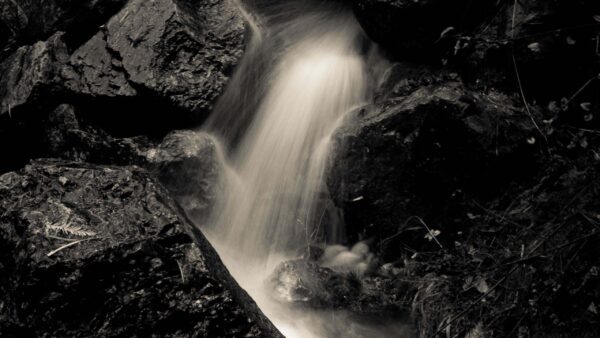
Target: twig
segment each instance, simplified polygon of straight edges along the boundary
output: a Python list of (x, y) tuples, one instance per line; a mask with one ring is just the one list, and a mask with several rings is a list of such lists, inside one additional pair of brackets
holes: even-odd
[(427, 230), (429, 234), (431, 237), (444, 252), (445, 250), (445, 249), (442, 245), (437, 239), (435, 234), (432, 231), (426, 224), (422, 219), (422, 218), (418, 216), (414, 216)]
[(567, 105), (573, 101), (581, 92), (595, 80), (598, 79), (600, 79), (600, 74), (596, 75), (591, 78), (581, 87), (570, 97), (566, 103), (566, 105)]
[(61, 251), (62, 250), (80, 243), (82, 242), (96, 239), (100, 239), (100, 237), (95, 237), (97, 238), (90, 238), (78, 240), (64, 245), (52, 251), (47, 254), (47, 257), (50, 257), (55, 254)]
[[(511, 55), (515, 72), (516, 78), (518, 83), (519, 89), (526, 111), (534, 126), (546, 142), (547, 144), (547, 138), (540, 128), (532, 114), (529, 106), (524, 92), (520, 75), (517, 64), (516, 59), (514, 55), (514, 41), (512, 45)], [(517, 3), (518, 0), (515, 0), (513, 6), (512, 25), (512, 29), (511, 36), (514, 40), (515, 30), (515, 26)]]
[(181, 275), (182, 283), (185, 284), (185, 279), (183, 270), (181, 265), (179, 261), (177, 259), (176, 262), (177, 264)]

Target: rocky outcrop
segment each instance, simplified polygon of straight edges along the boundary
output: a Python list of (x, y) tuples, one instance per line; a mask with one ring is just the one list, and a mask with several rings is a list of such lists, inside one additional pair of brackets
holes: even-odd
[(187, 113), (206, 116), (210, 111), (215, 100), (219, 96), (243, 51), (244, 24), (238, 9), (228, 1), (205, 1), (201, 2), (164, 0), (150, 2), (131, 0), (119, 13), (109, 20), (100, 32), (73, 54), (71, 64), (76, 74), (68, 73), (68, 86), (76, 91), (97, 95), (116, 96), (131, 96), (137, 93), (136, 88), (164, 97), (176, 108)]
[(417, 57), (422, 61), (427, 59), (431, 60), (431, 53), (444, 35), (457, 29), (472, 29), (483, 22), (487, 17), (486, 13), (494, 9), (491, 1), (476, 2), (464, 0), (455, 1), (433, 0), (353, 0), (354, 10), (359, 21), (369, 36), (375, 41), (384, 45), (387, 49), (404, 57)]
[(172, 195), (194, 221), (203, 224), (207, 217), (216, 198), (219, 176), (222, 172), (222, 161), (215, 140), (206, 133), (188, 130), (173, 131), (165, 137), (160, 145), (147, 152), (147, 159), (150, 166), (164, 186), (170, 191)]
[(352, 312), (358, 316), (377, 316), (381, 318), (400, 319), (409, 312), (410, 302), (414, 292), (409, 285), (400, 281), (380, 276), (370, 276), (361, 278), (353, 274), (338, 272), (309, 261), (299, 259), (281, 263), (268, 280), (268, 285), (272, 290), (272, 295), (277, 301), (295, 306), (322, 309), (341, 309)]
[(128, 336), (151, 335), (186, 337), (234, 337), (249, 336), (276, 337), (280, 336), (244, 291), (237, 286), (206, 239), (189, 223), (163, 189), (137, 167), (112, 167), (70, 163), (37, 161), (17, 172), (11, 172), (0, 176), (0, 292), (3, 296), (0, 302), (0, 335), (5, 337), (42, 336)]
[[(49, 113), (62, 103), (73, 106), (78, 119), (102, 133), (118, 138), (146, 135), (154, 138), (163, 136), (171, 130), (194, 127), (205, 119), (224, 88), (243, 51), (245, 35), (243, 17), (235, 4), (229, 1), (199, 1), (175, 0), (143, 1), (133, 0), (126, 2), (108, 1), (61, 3), (42, 8), (34, 4), (9, 2), (3, 5), (12, 8), (0, 16), (0, 20), (11, 21), (19, 13), (25, 15), (19, 20), (33, 24), (38, 20), (46, 25), (36, 37), (45, 40), (21, 47), (5, 57), (0, 57), (0, 111), (0, 154), (3, 158), (2, 171), (18, 167), (28, 159), (48, 155), (44, 149), (44, 132)], [(71, 36), (81, 33), (90, 23), (79, 20), (86, 17), (87, 10), (97, 14), (92, 21), (103, 19), (86, 37), (75, 42)], [(33, 141), (31, 146), (17, 154), (6, 145), (12, 140), (20, 141), (21, 138)], [(84, 15), (75, 19), (70, 15)], [(34, 21), (27, 18), (37, 16)], [(18, 34), (16, 26), (13, 33)]]
[(0, 44), (1, 48), (0, 55), (3, 55), (12, 50), (15, 46), (34, 43), (39, 40), (44, 40), (57, 31), (68, 31), (70, 40), (76, 42), (92, 35), (94, 30), (113, 14), (124, 4), (126, 0), (105, 0), (61, 1), (53, 0), (41, 2), (34, 0), (9, 0), (0, 2)]
[(3, 75), (0, 81), (0, 114), (6, 114), (11, 117), (12, 113), (21, 106), (28, 103), (35, 105), (40, 96), (46, 95), (51, 96), (56, 94), (59, 90), (61, 80), (60, 75), (61, 68), (68, 58), (68, 51), (63, 39), (63, 33), (58, 32), (46, 41), (41, 41), (29, 46), (23, 46), (0, 64), (0, 71)]
[[(497, 93), (483, 95), (465, 90), (461, 83), (453, 81), (420, 87), (409, 94), (386, 99), (366, 108), (351, 122), (341, 128), (336, 134), (329, 186), (335, 201), (345, 210), (345, 219), (350, 242), (373, 237), (383, 240), (416, 225), (420, 227), (416, 240), (422, 242), (427, 232), (414, 217), (423, 217), (436, 229), (442, 226), (446, 230), (460, 231), (461, 223), (454, 224), (454, 219), (462, 219), (465, 215), (457, 214), (471, 198), (486, 199), (502, 194), (507, 184), (530, 179), (537, 173), (539, 159), (542, 153), (540, 146), (544, 141), (527, 113), (514, 107), (510, 98)], [(398, 249), (398, 245), (390, 245), (388, 249)], [(395, 89), (402, 93), (402, 88)]]

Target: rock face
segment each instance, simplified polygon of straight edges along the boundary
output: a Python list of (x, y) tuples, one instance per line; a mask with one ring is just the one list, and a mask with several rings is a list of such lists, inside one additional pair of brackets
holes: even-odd
[(517, 109), (505, 109), (512, 106), (508, 97), (498, 94), (481, 95), (464, 89), (461, 83), (453, 81), (420, 87), (409, 94), (384, 100), (364, 109), (354, 121), (341, 128), (336, 135), (329, 186), (336, 201), (346, 212), (345, 218), (351, 242), (366, 238), (375, 237), (381, 240), (419, 224), (412, 216), (424, 217), (436, 227), (441, 222), (450, 228), (457, 226), (448, 215), (454, 213), (467, 203), (466, 196), (484, 199), (499, 195), (510, 181), (530, 179), (536, 172), (540, 151), (538, 144), (542, 139), (527, 114)]
[[(5, 55), (0, 55), (0, 130), (0, 154), (4, 159), (1, 166), (4, 171), (22, 166), (27, 159), (55, 155), (44, 151), (44, 131), (50, 113), (62, 104), (72, 105), (78, 119), (102, 133), (118, 138), (142, 135), (161, 137), (174, 129), (195, 127), (205, 119), (224, 88), (244, 49), (245, 29), (241, 13), (232, 1), (190, 1), (184, 0), (132, 1), (104, 0), (100, 1), (85, 1), (49, 2), (42, 6), (33, 1), (18, 2), (6, 1), (0, 7), (0, 35), (9, 32), (13, 43)], [(18, 47), (26, 39), (18, 37), (26, 31), (43, 40)], [(27, 142), (34, 144), (16, 154), (8, 144)], [(11, 26), (6, 23), (21, 20), (24, 26)], [(83, 34), (97, 20), (93, 30)], [(94, 20), (86, 19), (90, 14)]]
[(219, 176), (223, 169), (216, 143), (208, 134), (189, 130), (173, 131), (165, 137), (161, 144), (147, 153), (147, 159), (150, 166), (164, 186), (170, 191), (172, 195), (194, 221), (203, 224), (216, 198)]
[(5, 337), (42, 336), (54, 337), (75, 336), (142, 336), (156, 334), (161, 336), (202, 337), (280, 336), (248, 296), (234, 282), (205, 238), (189, 223), (166, 193), (141, 170), (135, 167), (113, 167), (38, 161), (17, 172), (10, 172), (0, 176), (0, 292), (3, 296), (0, 302), (0, 335)]
[(366, 31), (375, 41), (384, 45), (390, 50), (396, 53), (412, 57), (418, 56), (422, 59), (440, 40), (443, 35), (451, 30), (464, 28), (471, 29), (486, 19), (486, 12), (490, 10), (492, 1), (475, 2), (462, 0), (457, 1), (429, 0), (353, 0), (354, 10), (359, 21)]
[(57, 31), (70, 31), (70, 39), (75, 41), (85, 38), (87, 34), (92, 35), (94, 30), (105, 20), (113, 14), (124, 4), (126, 0), (105, 0), (61, 1), (53, 0), (41, 2), (34, 0), (26, 0), (14, 1), (10, 0), (0, 3), (0, 44), (3, 48), (0, 52), (0, 56), (9, 51), (16, 45), (29, 44), (39, 40), (44, 40)]
[(48, 95), (56, 94), (60, 80), (59, 76), (61, 68), (68, 58), (68, 53), (67, 48), (63, 40), (63, 34), (59, 32), (47, 40), (38, 42), (33, 45), (21, 47), (7, 59), (0, 64), (0, 71), (4, 75), (0, 81), (0, 114), (12, 113), (13, 109), (17, 109), (28, 102), (36, 100), (41, 91), (46, 91)]
[(325, 309), (341, 309), (353, 312), (357, 315), (364, 316), (376, 316), (399, 319), (408, 312), (409, 302), (412, 294), (405, 284), (391, 279), (387, 279), (376, 276), (372, 276), (361, 279), (352, 274), (337, 272), (327, 268), (319, 266), (315, 263), (299, 259), (284, 262), (275, 270), (269, 281), (269, 285), (273, 290), (273, 295), (278, 301), (298, 306)]
[(206, 1), (164, 0), (154, 1), (132, 0), (116, 15), (108, 21), (104, 29), (73, 54), (71, 62), (75, 72), (82, 78), (75, 77), (74, 82), (67, 82), (74, 90), (109, 96), (121, 95), (128, 96), (135, 95), (139, 88), (168, 99), (174, 107), (191, 114), (207, 115), (210, 111), (213, 103), (220, 93), (243, 51), (244, 23), (238, 10), (229, 1)]

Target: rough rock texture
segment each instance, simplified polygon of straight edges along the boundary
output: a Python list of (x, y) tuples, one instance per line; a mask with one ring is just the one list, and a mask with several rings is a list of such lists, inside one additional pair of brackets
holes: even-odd
[[(334, 200), (344, 211), (350, 243), (360, 239), (370, 239), (372, 251), (401, 271), (409, 283), (408, 292), (415, 291), (412, 306), (420, 337), (595, 337), (599, 335), (598, 244), (600, 236), (597, 218), (599, 142), (598, 131), (600, 54), (597, 45), (600, 28), (600, 4), (596, 1), (505, 1), (485, 2), (495, 10), (489, 15), (476, 13), (463, 26), (455, 23), (462, 16), (448, 15), (461, 8), (461, 2), (423, 1), (356, 1), (354, 10), (367, 33), (382, 44), (395, 61), (376, 91), (374, 102), (346, 122), (334, 137), (334, 150), (328, 182)], [(456, 6), (446, 11), (438, 10), (449, 5)]]
[(201, 2), (168, 0), (150, 1), (132, 0), (116, 15), (106, 25), (99, 33), (73, 54), (71, 63), (82, 78), (75, 78), (75, 83), (69, 83), (71, 88), (92, 94), (112, 96), (118, 95), (129, 96), (136, 94), (137, 87), (168, 99), (174, 107), (192, 114), (207, 114), (220, 93), (243, 51), (244, 25), (240, 14), (230, 1), (205, 1)]
[[(453, 219), (466, 203), (465, 196), (487, 199), (499, 195), (510, 182), (530, 180), (536, 172), (540, 151), (538, 138), (543, 141), (526, 113), (514, 107), (507, 97), (497, 93), (483, 95), (468, 91), (458, 82), (446, 82), (422, 87), (405, 96), (400, 95), (365, 108), (354, 120), (336, 132), (329, 186), (335, 201), (346, 211), (345, 219), (351, 242), (374, 236), (382, 240), (419, 223), (412, 216), (424, 217), (437, 228), (443, 222), (445, 229), (462, 228), (462, 223), (453, 224)], [(390, 249), (398, 249), (397, 245), (390, 244)], [(422, 232), (418, 232), (420, 240), (424, 240)]]
[(145, 137), (119, 138), (113, 137), (102, 130), (78, 121), (73, 105), (62, 104), (49, 114), (45, 126), (45, 141), (48, 147), (46, 156), (66, 159), (74, 161), (120, 165), (134, 164), (139, 165), (147, 165), (147, 152), (153, 143)]
[[(133, 0), (126, 2), (104, 0), (91, 2), (85, 1), (49, 2), (42, 8), (31, 1), (20, 3), (5, 1), (0, 9), (0, 22), (13, 20), (18, 13), (25, 15), (20, 20), (34, 24), (35, 19), (46, 25), (35, 38), (46, 40), (19, 47), (10, 54), (0, 57), (0, 127), (0, 154), (3, 158), (2, 171), (18, 168), (29, 159), (44, 156), (56, 156), (45, 151), (44, 132), (49, 113), (62, 103), (73, 106), (78, 119), (99, 132), (118, 138), (146, 135), (155, 138), (162, 137), (171, 130), (194, 127), (203, 121), (211, 110), (243, 52), (245, 35), (242, 14), (232, 1), (200, 1), (174, 0), (145, 1)], [(90, 22), (103, 21), (93, 26), (95, 30), (85, 34), (85, 38), (75, 41), (71, 38), (89, 28)], [(33, 143), (17, 153), (9, 144), (26, 142)], [(94, 12), (94, 20), (79, 20)]]
[(208, 215), (215, 200), (218, 187), (218, 178), (223, 169), (218, 149), (214, 139), (206, 133), (188, 130), (173, 131), (165, 137), (161, 144), (147, 153), (147, 159), (150, 166), (162, 183), (193, 220), (202, 224)]
[(0, 336), (7, 337), (40, 336), (54, 337), (77, 336), (144, 336), (152, 334), (169, 337), (203, 337), (280, 336), (256, 306), (231, 278), (208, 242), (181, 214), (178, 208), (161, 187), (136, 167), (113, 167), (38, 161), (17, 172), (11, 172), (0, 176), (0, 292), (3, 296), (0, 302)]
[(328, 268), (319, 266), (315, 263), (299, 259), (284, 262), (274, 271), (269, 280), (269, 286), (273, 291), (273, 295), (278, 301), (296, 306), (303, 306), (324, 309), (343, 309), (360, 316), (376, 316), (399, 320), (408, 313), (412, 296), (411, 289), (407, 288), (407, 284), (399, 280), (377, 276), (371, 276), (360, 279), (352, 274), (337, 272)]
[(44, 91), (47, 96), (56, 93), (60, 80), (59, 76), (62, 65), (68, 58), (68, 51), (63, 39), (63, 33), (58, 32), (46, 41), (41, 41), (29, 46), (23, 46), (0, 64), (0, 73), (4, 75), (0, 80), (0, 114), (12, 115), (14, 109), (31, 101), (36, 101)]
[(105, 20), (113, 14), (124, 4), (126, 0), (52, 0), (48, 1), (28, 0), (8, 0), (0, 2), (0, 47), (1, 45), (0, 56), (9, 51), (16, 45), (29, 44), (39, 40), (44, 40), (57, 31), (69, 31), (70, 39), (76, 41), (91, 36), (93, 32)]
[(460, 0), (456, 1), (434, 0), (352, 0), (357, 18), (365, 30), (375, 41), (384, 45), (392, 52), (408, 57), (428, 58), (428, 54), (439, 41), (445, 33), (458, 29), (471, 29), (484, 21), (488, 11), (493, 8), (493, 1), (476, 1)]

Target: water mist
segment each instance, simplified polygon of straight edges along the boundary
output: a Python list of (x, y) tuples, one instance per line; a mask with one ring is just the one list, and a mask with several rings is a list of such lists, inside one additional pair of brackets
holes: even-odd
[(298, 7), (298, 2), (285, 5), (267, 7), (261, 18), (265, 21), (252, 23), (253, 36), (243, 60), (205, 129), (221, 142), (224, 153), (225, 168), (221, 181), (222, 189), (207, 225), (203, 229), (240, 285), (248, 291), (265, 313), (287, 337), (380, 336), (384, 333), (348, 321), (345, 313), (333, 311), (323, 312), (294, 310), (274, 301), (263, 283), (281, 261), (297, 257), (323, 230), (323, 218), (327, 214), (330, 237), (337, 233), (335, 212), (331, 209), (324, 183), (324, 173), (332, 134), (346, 114), (365, 103), (367, 96), (367, 72), (363, 50), (364, 39), (362, 31), (349, 10)]

